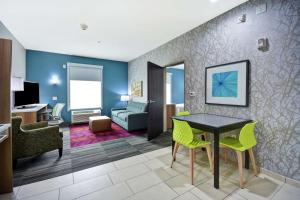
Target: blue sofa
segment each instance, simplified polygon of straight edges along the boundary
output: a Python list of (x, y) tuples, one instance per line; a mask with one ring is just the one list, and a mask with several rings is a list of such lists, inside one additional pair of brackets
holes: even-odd
[(148, 114), (148, 105), (147, 103), (143, 103), (130, 101), (128, 104), (127, 108), (112, 108), (111, 113), (111, 117), (112, 121), (116, 123), (128, 131), (132, 131), (136, 130), (145, 129), (147, 128)]

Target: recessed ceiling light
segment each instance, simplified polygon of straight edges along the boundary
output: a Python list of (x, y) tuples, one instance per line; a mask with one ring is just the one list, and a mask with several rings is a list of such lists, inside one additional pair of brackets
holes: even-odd
[(81, 22), (80, 27), (82, 30), (87, 30), (88, 29), (88, 25), (84, 23), (82, 23)]
[(220, 0), (209, 0), (213, 3), (214, 3)]

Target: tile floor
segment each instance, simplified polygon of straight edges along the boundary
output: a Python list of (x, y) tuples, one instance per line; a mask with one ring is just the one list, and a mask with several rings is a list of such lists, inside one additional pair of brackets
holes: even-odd
[(119, 200), (123, 199), (130, 200), (211, 200), (219, 199), (234, 200), (240, 200), (251, 199), (255, 200), (272, 199), (276, 200), (285, 199), (298, 199), (300, 195), (300, 188), (288, 184), (270, 177), (264, 174), (259, 174), (256, 178), (251, 171), (245, 170), (246, 184), (244, 189), (239, 189), (239, 175), (236, 166), (231, 163), (221, 163), (220, 190), (213, 189), (213, 177), (208, 167), (206, 154), (200, 150), (197, 154), (197, 163), (195, 166), (195, 185), (190, 185), (189, 176), (189, 167), (188, 152), (184, 149), (179, 152), (173, 168), (169, 168), (171, 157), (171, 147), (161, 149), (157, 150), (121, 160), (109, 163), (84, 170), (54, 178), (17, 187), (15, 187), (13, 193), (4, 195), (0, 195), (0, 200), (18, 199), (19, 200), (70, 200), (74, 199), (85, 200), (96, 200), (100, 199), (109, 200)]

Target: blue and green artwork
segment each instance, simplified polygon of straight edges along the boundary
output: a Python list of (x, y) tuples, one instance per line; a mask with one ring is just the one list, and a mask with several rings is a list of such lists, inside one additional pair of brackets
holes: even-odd
[(212, 76), (212, 96), (215, 97), (237, 97), (238, 93), (237, 95), (238, 82), (237, 84), (238, 78), (238, 71), (227, 71), (229, 72), (213, 73)]

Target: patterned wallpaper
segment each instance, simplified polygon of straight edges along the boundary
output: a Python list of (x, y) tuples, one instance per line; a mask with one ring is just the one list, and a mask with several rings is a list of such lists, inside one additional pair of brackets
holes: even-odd
[[(256, 129), (256, 135), (258, 143), (255, 149), (258, 164), (264, 168), (300, 181), (300, 16), (300, 0), (251, 0), (239, 6), (153, 50), (137, 58), (129, 63), (129, 83), (134, 80), (144, 80), (144, 97), (135, 100), (144, 102), (147, 98), (147, 60), (163, 66), (182, 61), (185, 62), (186, 75), (185, 80), (185, 98), (186, 108), (193, 113), (202, 112), (254, 119), (259, 122)], [(204, 97), (205, 67), (246, 59), (250, 59), (251, 64), (250, 106), (246, 108), (236, 107), (206, 105)], [(264, 37), (268, 38), (270, 46), (268, 52), (257, 51), (257, 40)], [(267, 1), (267, 12), (256, 15), (256, 6)], [(237, 18), (245, 13), (247, 18), (245, 23), (237, 24)], [(195, 97), (189, 97), (189, 91), (197, 92)]]

